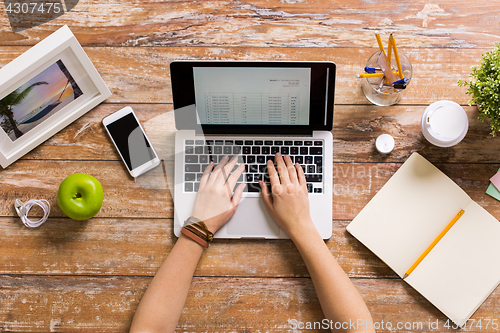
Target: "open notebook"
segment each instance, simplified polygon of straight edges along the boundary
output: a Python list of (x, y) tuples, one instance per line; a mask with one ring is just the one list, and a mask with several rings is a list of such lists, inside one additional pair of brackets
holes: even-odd
[(465, 212), (461, 217), (405, 280), (409, 284), (458, 325), (464, 324), (497, 286), (500, 280), (500, 222), (470, 198), (463, 190), (444, 174), (419, 154), (414, 153), (409, 158), (348, 226), (347, 230), (396, 272), (402, 279), (408, 269), (445, 228), (462, 208)]

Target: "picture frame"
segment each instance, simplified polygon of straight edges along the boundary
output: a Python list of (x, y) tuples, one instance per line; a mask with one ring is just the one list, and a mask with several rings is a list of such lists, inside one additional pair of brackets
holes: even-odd
[(0, 165), (5, 168), (83, 115), (109, 97), (111, 93), (85, 52), (69, 28), (65, 25), (5, 66), (0, 69)]

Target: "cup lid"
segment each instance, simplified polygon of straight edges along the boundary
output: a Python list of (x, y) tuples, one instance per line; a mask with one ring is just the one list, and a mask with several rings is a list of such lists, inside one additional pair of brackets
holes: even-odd
[(457, 103), (450, 101), (440, 101), (432, 104), (425, 110), (422, 119), (422, 131), (427, 140), (432, 143), (439, 146), (446, 147), (453, 146), (462, 140), (466, 135), (468, 128), (468, 119), (464, 109)]

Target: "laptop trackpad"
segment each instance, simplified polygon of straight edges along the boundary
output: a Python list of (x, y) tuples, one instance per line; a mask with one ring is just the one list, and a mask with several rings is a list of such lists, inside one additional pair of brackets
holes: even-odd
[(243, 197), (234, 215), (227, 224), (227, 235), (239, 235), (242, 237), (263, 237), (276, 236), (280, 234), (280, 228), (274, 221), (268, 211), (262, 198), (260, 197)]

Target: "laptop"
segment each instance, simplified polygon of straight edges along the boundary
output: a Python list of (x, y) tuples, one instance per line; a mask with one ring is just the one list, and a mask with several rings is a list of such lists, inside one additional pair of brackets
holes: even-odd
[(215, 234), (215, 238), (246, 238), (285, 239), (289, 237), (272, 219), (260, 194), (259, 180), (269, 181), (266, 166), (267, 159), (273, 160), (276, 152), (291, 156), (292, 160), (302, 166), (306, 175), (311, 215), (315, 225), (323, 239), (330, 239), (332, 231), (332, 182), (333, 146), (332, 129), (336, 64), (329, 62), (200, 61), (173, 61), (170, 66), (176, 131), (175, 142), (174, 234), (178, 237), (184, 222), (192, 213), (202, 173), (211, 160), (216, 164), (226, 155), (238, 157), (238, 163), (245, 163), (245, 171), (238, 181), (248, 183), (235, 215)]

